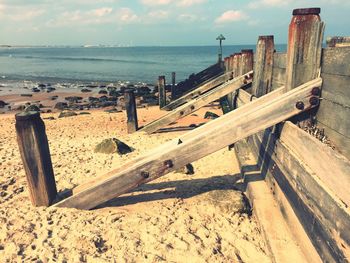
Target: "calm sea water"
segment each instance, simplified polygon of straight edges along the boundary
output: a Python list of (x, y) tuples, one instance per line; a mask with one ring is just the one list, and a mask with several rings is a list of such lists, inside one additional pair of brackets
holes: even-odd
[[(192, 46), (190, 47), (140, 47), (110, 48), (104, 47), (93, 48), (75, 47), (53, 48), (0, 48), (0, 78), (0, 82), (17, 80), (20, 81), (24, 80), (42, 82), (73, 82), (77, 81), (90, 82), (104, 82), (129, 81), (133, 83), (141, 82), (154, 84), (159, 75), (164, 75), (170, 80), (171, 72), (175, 71), (177, 75), (177, 82), (186, 78), (192, 73), (195, 73), (200, 71), (216, 62), (217, 58), (218, 46)], [(249, 48), (254, 49), (256, 45), (251, 45), (237, 46), (224, 46), (223, 51), (225, 56), (241, 50)], [(286, 45), (276, 45), (277, 51), (285, 51)]]

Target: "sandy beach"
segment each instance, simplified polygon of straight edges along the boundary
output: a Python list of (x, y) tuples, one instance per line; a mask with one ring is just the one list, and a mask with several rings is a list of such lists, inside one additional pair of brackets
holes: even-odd
[[(92, 211), (82, 211), (64, 208), (36, 208), (31, 205), (27, 191), (26, 180), (16, 141), (14, 112), (0, 115), (0, 238), (0, 262), (204, 262), (270, 262), (263, 239), (256, 221), (250, 214), (246, 199), (238, 189), (240, 177), (239, 170), (234, 152), (224, 149), (193, 163), (195, 174), (189, 175), (179, 172), (169, 174), (111, 201)], [(92, 110), (90, 115), (81, 115), (65, 118), (58, 118), (58, 112), (40, 114), (45, 122), (58, 190), (70, 189), (90, 179), (103, 174), (181, 134), (179, 133), (162, 133), (147, 135), (140, 133), (126, 134), (126, 112), (107, 113), (102, 110)], [(118, 138), (136, 150), (125, 155), (95, 153), (94, 149), (97, 144), (107, 138)], [(207, 110), (220, 114), (221, 110), (216, 106), (204, 108), (174, 124), (180, 126), (205, 122), (204, 115)], [(138, 109), (140, 125), (150, 122), (165, 113), (155, 106)]]

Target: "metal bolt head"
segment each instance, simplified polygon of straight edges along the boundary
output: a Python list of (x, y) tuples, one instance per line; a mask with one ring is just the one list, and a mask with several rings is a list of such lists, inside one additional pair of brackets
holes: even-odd
[(310, 98), (309, 101), (312, 106), (317, 106), (319, 103), (319, 98), (314, 96)]
[(150, 175), (149, 172), (143, 171), (141, 171), (141, 176), (146, 179), (149, 178)]
[(173, 167), (173, 163), (172, 160), (166, 160), (164, 163), (164, 165), (168, 168), (172, 168)]
[(295, 107), (299, 110), (303, 110), (304, 108), (304, 103), (302, 101), (298, 101), (295, 106), (297, 106)]
[(311, 94), (315, 96), (319, 96), (320, 95), (320, 91), (321, 91), (319, 87), (316, 87), (312, 89)]
[(245, 84), (247, 84), (248, 83), (246, 79), (242, 82)]

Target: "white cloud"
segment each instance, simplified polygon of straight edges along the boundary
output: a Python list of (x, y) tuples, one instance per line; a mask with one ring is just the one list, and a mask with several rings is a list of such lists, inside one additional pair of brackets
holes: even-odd
[(141, 0), (141, 3), (145, 5), (153, 6), (162, 5), (166, 5), (170, 4), (173, 0)]
[(139, 18), (130, 8), (121, 8), (117, 13), (117, 19), (124, 23), (132, 23), (136, 22)]
[(147, 14), (147, 17), (151, 19), (159, 20), (161, 19), (165, 19), (169, 17), (169, 12), (164, 10), (154, 10), (156, 11), (152, 11)]
[(253, 8), (255, 9), (263, 6), (274, 7), (282, 6), (286, 6), (292, 2), (291, 0), (261, 0), (257, 1), (249, 2), (248, 7)]
[(5, 5), (0, 3), (0, 15), (1, 13), (0, 19), (6, 20), (17, 21), (15, 22), (24, 21), (28, 21), (40, 16), (44, 14), (45, 10), (41, 8), (27, 7), (19, 6), (15, 6)]
[(207, 0), (181, 0), (178, 4), (178, 6), (187, 6), (185, 7), (191, 6), (197, 4), (201, 4), (207, 2)]
[(193, 22), (199, 19), (198, 18), (196, 15), (190, 14), (181, 14), (178, 16), (178, 20), (182, 22)]
[(244, 20), (248, 18), (248, 17), (243, 11), (239, 10), (229, 10), (225, 12), (215, 20), (215, 23), (220, 24), (228, 23), (233, 22)]
[(105, 7), (101, 8), (100, 8), (92, 10), (90, 14), (98, 17), (102, 17), (107, 15), (111, 13), (112, 13), (113, 9), (114, 8), (110, 8)]

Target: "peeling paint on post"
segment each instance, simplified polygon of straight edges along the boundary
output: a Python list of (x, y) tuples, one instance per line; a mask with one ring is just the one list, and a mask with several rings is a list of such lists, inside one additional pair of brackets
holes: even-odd
[(319, 15), (320, 13), (320, 8), (308, 8), (304, 9), (297, 9), (293, 10), (293, 16), (289, 28), (289, 33), (287, 57), (286, 84), (286, 89), (287, 91), (292, 89), (299, 85), (304, 83), (317, 77), (320, 69), (320, 68), (323, 34), (324, 30), (324, 24), (321, 20)]

